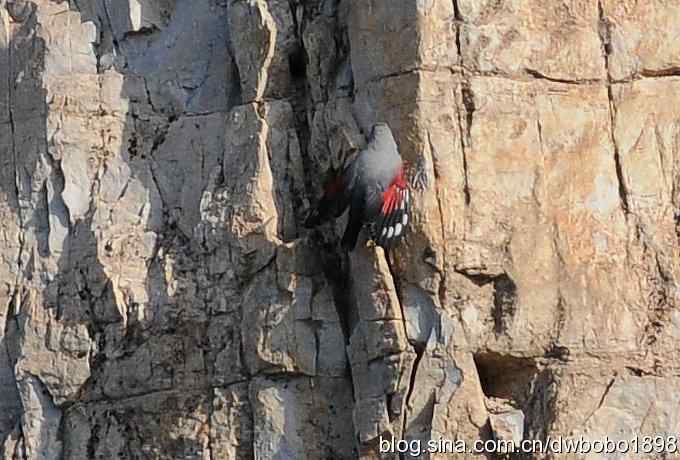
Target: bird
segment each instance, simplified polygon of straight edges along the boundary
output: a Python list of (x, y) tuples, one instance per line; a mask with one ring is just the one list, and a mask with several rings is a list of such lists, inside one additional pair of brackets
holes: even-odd
[(371, 239), (379, 246), (386, 250), (392, 248), (404, 237), (410, 218), (410, 195), (408, 183), (405, 177), (404, 165), (390, 127), (385, 123), (376, 123), (371, 130), (366, 148), (356, 152), (347, 158), (340, 174), (329, 182), (322, 197), (315, 208), (311, 211), (304, 224), (308, 228), (313, 228), (332, 217), (339, 218), (349, 206), (349, 219), (341, 241), (343, 248), (351, 252), (356, 246), (359, 234), (365, 225), (369, 228)]

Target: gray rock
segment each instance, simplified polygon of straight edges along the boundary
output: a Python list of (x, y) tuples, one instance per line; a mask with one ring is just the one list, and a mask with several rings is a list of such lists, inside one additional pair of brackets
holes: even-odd
[(489, 420), (494, 439), (514, 443), (517, 448), (524, 438), (524, 415), (522, 411), (518, 409), (508, 409), (497, 412), (499, 413), (489, 413)]

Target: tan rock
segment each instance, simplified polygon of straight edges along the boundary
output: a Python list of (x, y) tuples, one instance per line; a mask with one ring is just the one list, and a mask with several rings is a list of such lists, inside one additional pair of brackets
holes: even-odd
[(675, 40), (669, 40), (666, 31), (672, 31), (680, 13), (673, 3), (661, 0), (642, 2), (604, 0), (602, 4), (602, 18), (609, 45), (609, 74), (613, 80), (622, 80), (641, 75), (653, 76), (678, 73), (678, 49)]
[(579, 0), (547, 4), (537, 1), (499, 3), (491, 1), (460, 0), (458, 6), (463, 23), (460, 29), (460, 44), (463, 67), (475, 73), (488, 73), (520, 78), (530, 76), (563, 80), (593, 80), (605, 78), (605, 65), (599, 33), (599, 19), (598, 3)]

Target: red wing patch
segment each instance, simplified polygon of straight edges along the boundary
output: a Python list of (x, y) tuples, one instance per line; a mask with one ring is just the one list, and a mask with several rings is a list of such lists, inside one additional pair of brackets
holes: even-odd
[(383, 203), (378, 217), (372, 227), (372, 237), (376, 244), (386, 249), (392, 247), (403, 237), (410, 218), (410, 194), (407, 188), (393, 184), (383, 193)]

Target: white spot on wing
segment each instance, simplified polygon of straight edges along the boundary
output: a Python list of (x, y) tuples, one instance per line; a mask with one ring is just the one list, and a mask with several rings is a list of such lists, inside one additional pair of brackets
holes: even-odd
[(390, 227), (388, 232), (387, 234), (387, 238), (391, 238), (393, 236), (394, 232), (394, 228), (392, 227)]
[(408, 224), (408, 214), (404, 214), (402, 220), (402, 225), (405, 226)]
[(381, 237), (384, 237), (387, 232), (387, 228), (385, 228), (387, 227), (383, 228), (381, 233)]
[(402, 225), (401, 223), (397, 223), (395, 227), (394, 236), (399, 236), (401, 233), (402, 229)]

